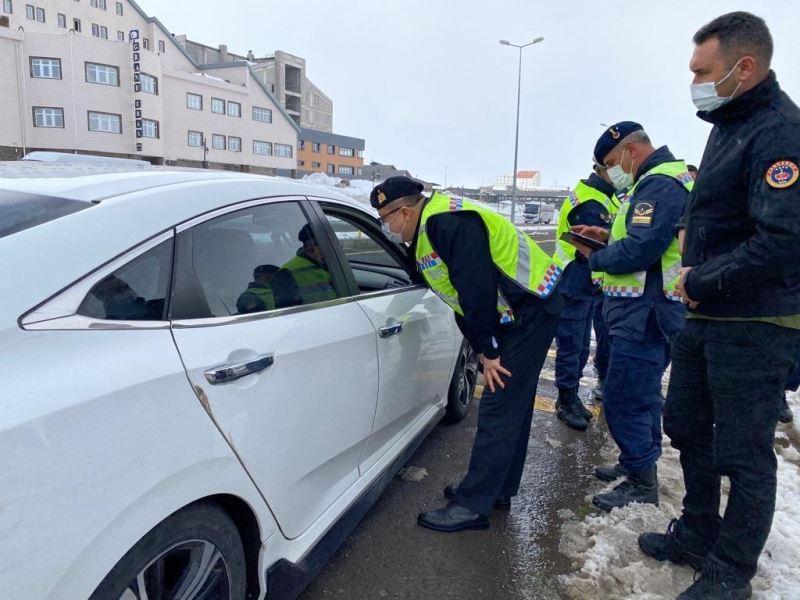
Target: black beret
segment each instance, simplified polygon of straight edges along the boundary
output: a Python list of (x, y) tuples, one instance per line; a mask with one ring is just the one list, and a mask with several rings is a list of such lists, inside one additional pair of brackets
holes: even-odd
[(305, 224), (298, 234), (298, 238), (300, 242), (305, 243), (311, 241), (316, 241), (312, 230), (310, 224)]
[(281, 269), (275, 265), (269, 264), (261, 265), (254, 268), (254, 274), (263, 274), (261, 273), (272, 274), (276, 273)]
[(606, 157), (621, 141), (629, 135), (637, 131), (643, 131), (643, 127), (638, 123), (631, 121), (622, 121), (610, 127), (601, 135), (596, 144), (594, 150), (594, 159), (598, 164), (603, 165)]
[(372, 190), (370, 197), (370, 202), (373, 208), (378, 209), (385, 207), (397, 199), (418, 194), (422, 192), (424, 188), (423, 184), (408, 177), (404, 176), (395, 176), (387, 179)]

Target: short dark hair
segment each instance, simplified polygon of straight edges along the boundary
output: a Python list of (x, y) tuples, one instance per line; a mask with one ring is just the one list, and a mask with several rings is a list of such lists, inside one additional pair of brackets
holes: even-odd
[(698, 170), (698, 168), (694, 165), (692, 164), (688, 164), (687, 166), (687, 170), (690, 172), (697, 172)]
[(750, 13), (742, 11), (736, 11), (718, 17), (702, 27), (694, 36), (693, 41), (697, 46), (713, 38), (718, 38), (721, 52), (731, 61), (737, 60), (748, 53), (758, 60), (762, 68), (769, 68), (773, 53), (773, 41), (770, 31), (763, 19)]

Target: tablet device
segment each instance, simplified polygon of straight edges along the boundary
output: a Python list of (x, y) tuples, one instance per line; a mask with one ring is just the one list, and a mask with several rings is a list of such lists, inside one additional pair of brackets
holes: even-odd
[(607, 243), (573, 232), (569, 231), (563, 233), (559, 238), (571, 244), (573, 240), (581, 243), (586, 246), (595, 250), (600, 250), (607, 247)]

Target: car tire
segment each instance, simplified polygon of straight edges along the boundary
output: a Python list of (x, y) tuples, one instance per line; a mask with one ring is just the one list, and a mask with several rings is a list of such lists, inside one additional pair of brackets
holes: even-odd
[[(144, 598), (180, 598), (195, 599), (244, 600), (246, 596), (246, 566), (244, 552), (236, 525), (224, 510), (211, 502), (200, 502), (178, 511), (151, 530), (126, 553), (103, 580), (89, 600), (138, 600)], [(145, 588), (146, 594), (142, 594), (140, 586)]]
[(447, 422), (454, 423), (463, 420), (467, 415), (471, 406), (478, 377), (478, 358), (467, 341), (463, 340), (458, 356), (448, 392), (448, 399), (445, 418)]

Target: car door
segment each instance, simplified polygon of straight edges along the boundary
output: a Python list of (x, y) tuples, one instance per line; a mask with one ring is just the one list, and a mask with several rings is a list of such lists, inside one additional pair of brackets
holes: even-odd
[(291, 539), (303, 533), (359, 476), (358, 465), (363, 444), (370, 434), (379, 389), (374, 327), (359, 306), (345, 296), (340, 265), (326, 257), (331, 254), (330, 242), (310, 225), (299, 198), (251, 202), (203, 217), (179, 228), (176, 243), (175, 294), (172, 305), (173, 336), (194, 390), (268, 501), (284, 534)]
[(403, 248), (388, 241), (381, 232), (377, 222), (362, 211), (331, 203), (320, 202), (319, 206), (330, 234), (336, 242), (346, 275), (361, 307), (377, 331), (377, 342), (380, 377), (378, 405), (370, 438), (365, 446), (361, 466), (362, 474), (372, 466), (401, 439), (418, 420), (445, 403), (453, 367), (457, 336), (452, 311), (419, 280)]

